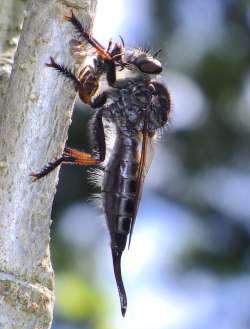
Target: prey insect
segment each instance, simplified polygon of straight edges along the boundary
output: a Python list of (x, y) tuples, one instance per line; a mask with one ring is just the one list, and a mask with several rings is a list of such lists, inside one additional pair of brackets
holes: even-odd
[[(117, 44), (111, 49), (111, 41), (106, 49), (87, 32), (72, 13), (70, 17), (66, 17), (78, 31), (81, 38), (89, 43), (95, 50), (97, 54), (93, 67), (86, 67), (80, 77), (76, 77), (72, 72), (63, 66), (56, 63), (52, 57), (48, 66), (54, 68), (63, 75), (73, 81), (81, 99), (95, 110), (91, 131), (93, 143), (93, 150), (91, 154), (66, 147), (62, 156), (58, 159), (48, 164), (41, 172), (32, 174), (35, 180), (42, 178), (62, 163), (80, 165), (100, 165), (107, 159), (101, 186), (102, 203), (110, 236), (114, 272), (119, 294), (122, 314), (124, 317), (127, 307), (127, 299), (121, 273), (121, 257), (126, 245), (130, 243), (140, 201), (145, 177), (150, 166), (155, 146), (155, 140), (158, 130), (165, 126), (168, 121), (171, 106), (169, 92), (163, 84), (153, 79), (153, 76), (158, 75), (163, 70), (160, 61), (155, 58), (158, 53), (151, 55), (146, 51), (137, 48), (133, 49), (125, 49), (123, 41), (121, 45)], [(103, 120), (115, 129), (115, 142), (110, 156), (106, 159), (106, 136), (107, 132), (104, 127)], [(104, 74), (109, 86), (101, 94), (97, 95), (97, 91), (100, 79)], [(119, 69), (125, 72), (124, 76), (119, 77)]]
[[(64, 66), (56, 63), (53, 57), (50, 57), (51, 62), (46, 65), (55, 69), (66, 77), (70, 79), (74, 82), (75, 88), (78, 92), (80, 98), (84, 103), (89, 104), (92, 108), (99, 107), (100, 105), (105, 103), (106, 99), (105, 94), (102, 94), (102, 100), (100, 97), (92, 103), (92, 99), (98, 90), (100, 77), (105, 73), (107, 81), (110, 86), (114, 86), (116, 79), (116, 67), (120, 66), (120, 70), (122, 70), (126, 64), (123, 60), (124, 48), (124, 42), (122, 38), (121, 39), (122, 44), (117, 43), (112, 47), (112, 42), (110, 39), (107, 49), (106, 49), (93, 37), (87, 31), (71, 11), (71, 16), (65, 16), (64, 18), (71, 23), (82, 40), (87, 42), (95, 49), (97, 56), (94, 60), (94, 66), (87, 65), (79, 72), (78, 77), (70, 70)], [(78, 52), (80, 47), (84, 47), (84, 43), (78, 46)]]

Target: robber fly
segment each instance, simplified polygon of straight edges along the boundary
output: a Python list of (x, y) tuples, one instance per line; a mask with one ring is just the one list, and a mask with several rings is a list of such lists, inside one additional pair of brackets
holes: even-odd
[[(127, 299), (121, 273), (121, 257), (129, 238), (128, 244), (130, 244), (132, 234), (141, 197), (144, 180), (150, 166), (157, 132), (161, 128), (167, 123), (171, 106), (169, 93), (166, 87), (151, 77), (161, 73), (162, 67), (160, 61), (155, 58), (158, 52), (151, 56), (148, 52), (138, 48), (125, 50), (123, 39), (121, 44), (115, 44), (113, 49), (111, 41), (106, 49), (84, 29), (73, 13), (65, 18), (72, 23), (83, 40), (87, 41), (95, 50), (97, 54), (93, 66), (86, 67), (78, 77), (67, 68), (55, 62), (53, 58), (47, 66), (54, 68), (63, 75), (73, 81), (81, 99), (95, 109), (95, 113), (92, 124), (93, 150), (91, 154), (66, 147), (62, 156), (58, 159), (50, 163), (39, 173), (31, 173), (35, 180), (42, 178), (62, 163), (80, 165), (101, 165), (106, 159), (106, 140), (103, 119), (115, 128), (116, 135), (113, 149), (104, 169), (101, 191), (103, 207), (110, 236), (114, 271), (120, 299), (122, 316), (124, 316), (127, 308)], [(100, 79), (104, 75), (109, 86), (101, 94), (97, 95), (97, 91)], [(117, 77), (117, 70), (123, 70), (127, 73), (121, 78)]]

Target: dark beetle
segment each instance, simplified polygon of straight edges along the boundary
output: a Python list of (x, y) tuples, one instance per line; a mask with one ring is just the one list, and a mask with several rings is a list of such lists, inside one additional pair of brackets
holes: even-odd
[[(104, 169), (101, 192), (108, 229), (110, 234), (114, 271), (120, 298), (122, 316), (124, 316), (127, 308), (127, 300), (121, 274), (121, 256), (126, 246), (128, 237), (130, 242), (141, 196), (145, 176), (151, 162), (157, 131), (167, 123), (171, 107), (169, 94), (167, 88), (162, 84), (152, 79), (152, 75), (161, 74), (162, 68), (160, 61), (146, 51), (137, 48), (125, 51), (123, 39), (122, 45), (116, 44), (110, 52), (111, 42), (106, 50), (86, 31), (73, 14), (65, 18), (75, 26), (81, 36), (95, 48), (97, 56), (94, 60), (94, 66), (84, 70), (80, 78), (75, 76), (72, 72), (63, 66), (58, 64), (51, 57), (51, 63), (46, 65), (54, 68), (73, 81), (82, 101), (88, 104), (96, 110), (92, 125), (93, 152), (90, 154), (66, 147), (62, 157), (50, 163), (39, 173), (32, 174), (35, 180), (44, 176), (62, 163), (81, 165), (100, 165), (106, 158), (106, 145), (103, 119), (115, 129), (115, 143)], [(99, 81), (102, 75), (106, 77), (109, 87), (96, 97)], [(123, 77), (118, 77), (118, 69), (125, 71)]]

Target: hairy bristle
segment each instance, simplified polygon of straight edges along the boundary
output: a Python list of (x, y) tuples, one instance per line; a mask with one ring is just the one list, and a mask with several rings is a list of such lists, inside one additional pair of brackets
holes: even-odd
[(76, 87), (78, 87), (80, 83), (79, 81), (71, 70), (67, 68), (63, 65), (59, 64), (54, 61), (53, 57), (50, 57), (51, 63), (46, 63), (46, 66), (49, 67), (53, 68), (62, 75), (69, 79), (73, 81)]

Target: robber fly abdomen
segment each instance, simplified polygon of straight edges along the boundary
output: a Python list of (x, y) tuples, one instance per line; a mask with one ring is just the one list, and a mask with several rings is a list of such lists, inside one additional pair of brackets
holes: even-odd
[[(130, 230), (131, 219), (134, 209), (134, 203), (136, 192), (136, 181), (139, 163), (138, 144), (138, 140), (135, 138), (131, 139), (125, 136), (121, 136), (120, 138), (117, 138), (112, 154), (108, 164), (104, 170), (104, 177), (102, 190), (104, 210), (108, 218), (107, 221), (112, 238), (111, 243), (121, 250), (124, 250), (127, 236)], [(112, 220), (108, 219), (112, 216)]]
[(125, 314), (127, 303), (125, 291), (121, 278), (120, 267), (121, 256), (126, 246), (127, 238), (131, 228), (133, 214), (135, 210), (135, 206), (136, 190), (137, 186), (136, 182), (139, 164), (138, 141), (136, 138), (130, 138), (126, 136), (120, 136), (116, 141), (110, 160), (104, 171), (104, 177), (102, 190), (103, 206), (105, 212), (107, 224), (109, 229), (111, 240), (111, 247), (114, 266), (114, 270), (116, 279), (121, 302), (121, 310), (123, 315)]

